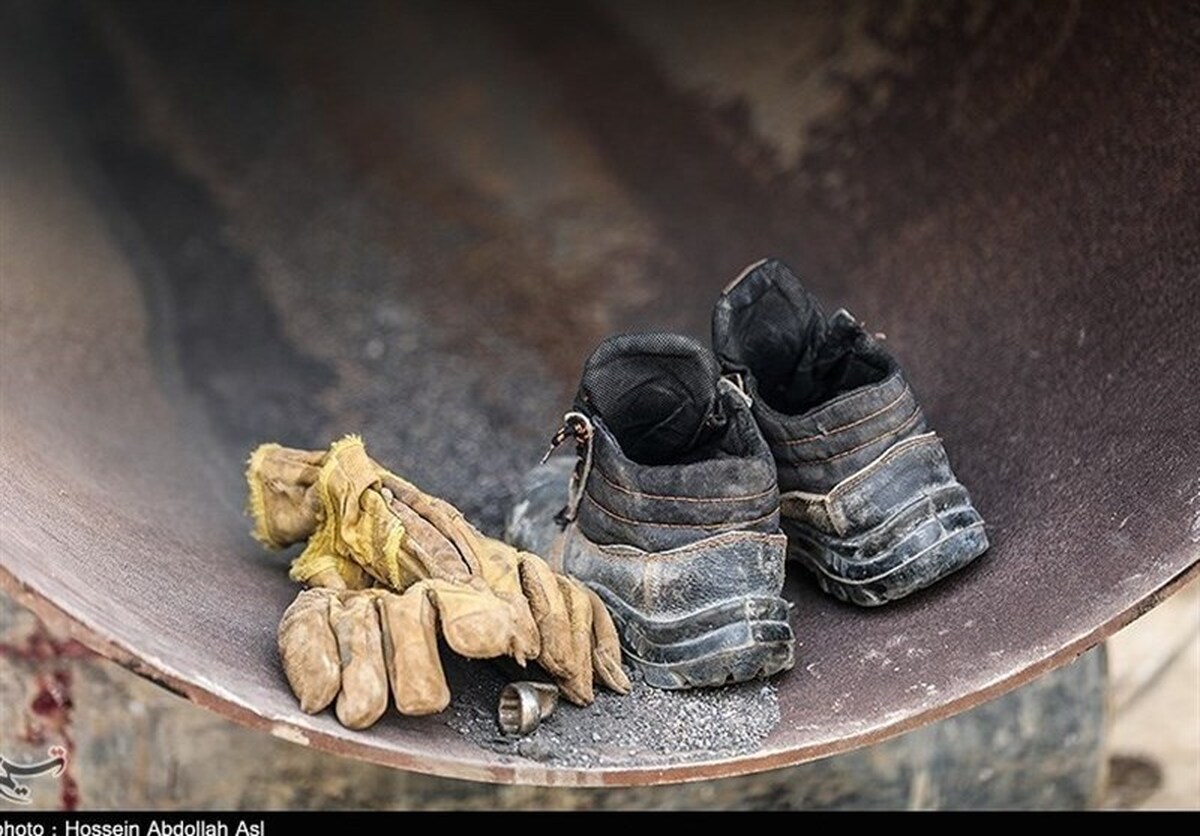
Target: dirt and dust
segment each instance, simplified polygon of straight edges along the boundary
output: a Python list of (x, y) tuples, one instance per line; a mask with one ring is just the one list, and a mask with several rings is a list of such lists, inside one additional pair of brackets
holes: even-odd
[(599, 688), (594, 704), (583, 708), (560, 700), (557, 710), (529, 735), (512, 737), (499, 731), (496, 709), (500, 689), (511, 680), (536, 678), (534, 668), (523, 672), (514, 665), (458, 660), (446, 670), (454, 697), (444, 719), (447, 726), (486, 749), (566, 768), (605, 768), (690, 762), (741, 755), (757, 750), (781, 718), (776, 687), (767, 679), (716, 688), (667, 691), (647, 686), (633, 667), (625, 665), (633, 684), (629, 694), (623, 696)]

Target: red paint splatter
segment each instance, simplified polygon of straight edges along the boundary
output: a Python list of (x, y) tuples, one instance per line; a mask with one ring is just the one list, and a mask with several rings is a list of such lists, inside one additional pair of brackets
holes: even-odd
[(52, 736), (61, 740), (61, 746), (52, 747), (64, 757), (66, 764), (60, 776), (60, 804), (62, 810), (74, 810), (78, 808), (81, 798), (78, 784), (71, 772), (75, 751), (75, 743), (70, 732), (71, 712), (74, 706), (71, 690), (72, 682), (71, 670), (64, 664), (69, 660), (91, 657), (92, 653), (86, 647), (71, 639), (63, 640), (55, 639), (40, 622), (20, 645), (0, 641), (0, 655), (35, 667), (36, 689), (31, 700), (22, 738), (28, 742), (39, 745)]
[(39, 716), (57, 718), (60, 714), (65, 716), (74, 706), (70, 696), (71, 676), (70, 671), (65, 669), (57, 669), (50, 675), (38, 674), (38, 690), (30, 704), (31, 710)]
[(80, 794), (77, 782), (70, 773), (69, 768), (65, 768), (60, 779), (60, 802), (62, 810), (72, 811), (77, 809), (80, 801)]

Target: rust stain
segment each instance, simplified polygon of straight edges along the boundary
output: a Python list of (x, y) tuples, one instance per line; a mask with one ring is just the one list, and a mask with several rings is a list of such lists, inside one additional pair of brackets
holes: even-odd
[(654, 221), (662, 249), (676, 258), (652, 277), (661, 300), (670, 299), (669, 311), (658, 308), (639, 313), (655, 324), (706, 336), (713, 303), (721, 286), (748, 263), (766, 255), (780, 256), (810, 273), (818, 256), (811, 250), (797, 247), (799, 230), (820, 241), (845, 241), (845, 232), (804, 201), (794, 182), (776, 173), (776, 151), (754, 134), (748, 105), (740, 98), (718, 105), (704, 95), (678, 89), (653, 56), (598, 6), (515, 3), (480, 6), (558, 87), (564, 112), (590, 136), (616, 180)]
[[(320, 119), (359, 178), (373, 181), (395, 220), (381, 243), (422, 268), (425, 278), (409, 287), (464, 346), (487, 354), (487, 344), (473, 344), (471, 335), (497, 331), (536, 350), (563, 384), (575, 382), (581, 354), (610, 330), (620, 309), (640, 293), (621, 269), (642, 255), (634, 243), (615, 260), (579, 258), (567, 269), (553, 269), (548, 254), (556, 245), (552, 215), (533, 220), (513, 215), (500, 196), (520, 192), (520, 176), (493, 166), (494, 158), (474, 151), (498, 129), (494, 113), (479, 110), (487, 80), (464, 70), (457, 78), (432, 76), (445, 96), (424, 95), (399, 103), (397, 111), (380, 112), (377, 102), (356, 86), (357, 58), (331, 54), (325, 34), (300, 18), (272, 13), (267, 19), (248, 19), (288, 82), (318, 102)], [(367, 20), (350, 19), (344, 24), (363, 27), (363, 38), (370, 41), (370, 31), (385, 30), (402, 40), (414, 26), (405, 9), (388, 4), (364, 7)], [(431, 146), (431, 136), (441, 131), (472, 161), (466, 172), (453, 171)], [(401, 47), (379, 70), (402, 77), (413, 72)], [(581, 207), (560, 205), (543, 206), (540, 211), (571, 215)], [(358, 47), (370, 53), (370, 43)]]

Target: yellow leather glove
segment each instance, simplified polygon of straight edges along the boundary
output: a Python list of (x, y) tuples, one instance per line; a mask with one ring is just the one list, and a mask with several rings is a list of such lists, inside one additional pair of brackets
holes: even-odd
[(301, 593), (280, 624), (280, 647), (289, 681), (306, 711), (321, 711), (336, 695), (328, 671), (339, 670), (338, 717), (356, 729), (375, 722), (379, 688), (386, 708), (387, 677), (401, 714), (424, 714), (443, 710), (450, 700), (437, 649), (438, 630), (452, 650), (470, 658), (511, 657), (521, 664), (534, 658), (558, 683), (567, 700), (588, 705), (594, 698), (594, 679), (623, 694), (630, 684), (621, 666), (619, 640), (608, 611), (593, 591), (573, 579), (554, 573), (541, 558), (479, 533), (453, 506), (422, 491), (369, 459), (360, 438), (349, 436), (322, 453), (263, 445), (251, 458), (247, 473), (256, 532), (269, 545), (283, 545), (288, 537), (308, 529), (308, 545), (291, 566), (291, 578), (326, 590), (320, 595)]
[(307, 451), (282, 447), (278, 443), (261, 444), (252, 454), (248, 462), (246, 474), (249, 489), (248, 512), (254, 520), (253, 536), (267, 548), (278, 549), (307, 539), (316, 529), (320, 507), (315, 488), (326, 455), (325, 451)]

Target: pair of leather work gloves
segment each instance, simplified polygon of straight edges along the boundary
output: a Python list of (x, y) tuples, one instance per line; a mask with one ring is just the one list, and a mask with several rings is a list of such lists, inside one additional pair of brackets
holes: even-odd
[(307, 545), (291, 565), (290, 578), (308, 586), (285, 611), (277, 633), (285, 675), (304, 712), (317, 713), (333, 702), (339, 722), (352, 729), (368, 728), (386, 712), (390, 692), (401, 715), (438, 713), (449, 705), (450, 694), (439, 656), (439, 634), (453, 651), (472, 659), (510, 657), (523, 666), (534, 659), (552, 676), (567, 699), (582, 706), (594, 701), (594, 679), (622, 694), (631, 686), (622, 666), (619, 639), (610, 614), (596, 594), (575, 579), (554, 572), (542, 558), (481, 534), (451, 504), (427, 494), (370, 459), (360, 438), (349, 435), (325, 451), (306, 451), (264, 443), (253, 452), (246, 472), (255, 537), (272, 550), (307, 540)]

